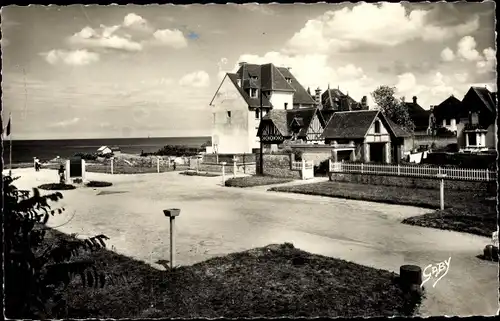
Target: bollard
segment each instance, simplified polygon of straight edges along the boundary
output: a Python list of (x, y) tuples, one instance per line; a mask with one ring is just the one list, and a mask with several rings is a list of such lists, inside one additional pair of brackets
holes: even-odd
[(402, 265), (400, 267), (399, 284), (402, 290), (407, 293), (416, 290), (421, 290), (422, 282), (422, 270), (419, 266), (413, 265)]
[(161, 158), (157, 157), (157, 173), (160, 173), (160, 159)]
[(222, 186), (225, 186), (225, 168), (226, 162), (221, 162), (222, 166)]
[[(448, 175), (444, 174), (441, 174), (441, 173), (436, 176), (441, 179), (440, 182), (440, 209), (443, 210), (444, 210), (444, 178)], [(441, 172), (440, 169), (439, 172)]]
[(163, 211), (165, 216), (169, 217), (170, 225), (170, 269), (173, 269), (175, 260), (175, 217), (179, 216), (180, 214), (180, 209), (172, 208), (171, 209), (167, 209)]
[(111, 174), (115, 173), (114, 172), (114, 157), (112, 157), (110, 158)]

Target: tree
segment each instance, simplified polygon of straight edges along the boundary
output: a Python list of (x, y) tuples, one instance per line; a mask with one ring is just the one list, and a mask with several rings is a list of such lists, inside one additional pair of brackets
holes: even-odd
[(3, 176), (3, 201), (4, 245), (5, 301), (6, 315), (10, 318), (29, 319), (43, 319), (65, 309), (64, 290), (78, 274), (82, 283), (89, 286), (104, 286), (106, 279), (105, 275), (97, 271), (95, 262), (81, 257), (87, 253), (105, 247), (104, 240), (109, 239), (104, 235), (99, 235), (83, 240), (58, 240), (58, 242), (47, 242), (45, 238), (47, 229), (46, 224), (50, 216), (63, 212), (65, 208), (53, 209), (49, 206), (49, 201), (56, 202), (64, 197), (58, 192), (42, 196), (38, 189), (34, 188), (32, 197), (29, 191), (18, 190), (13, 184), (14, 179), (9, 176)]
[(371, 93), (375, 103), (384, 114), (395, 123), (401, 126), (402, 128), (411, 133), (414, 131), (415, 126), (409, 114), (408, 108), (406, 106), (404, 102), (404, 98), (396, 98), (395, 95), (396, 88), (387, 86), (379, 86), (375, 91)]

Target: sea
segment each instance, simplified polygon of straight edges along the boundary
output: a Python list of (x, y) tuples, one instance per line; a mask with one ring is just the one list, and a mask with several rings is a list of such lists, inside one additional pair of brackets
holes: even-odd
[[(32, 162), (35, 156), (43, 162), (51, 160), (58, 156), (62, 158), (71, 157), (78, 153), (94, 153), (102, 146), (118, 146), (123, 153), (135, 154), (155, 152), (167, 145), (181, 145), (194, 148), (211, 141), (210, 137), (153, 137), (149, 138), (121, 138), (99, 139), (76, 139), (54, 140), (12, 140), (12, 163), (17, 163)], [(3, 140), (3, 157), (4, 163), (9, 163), (10, 140)]]

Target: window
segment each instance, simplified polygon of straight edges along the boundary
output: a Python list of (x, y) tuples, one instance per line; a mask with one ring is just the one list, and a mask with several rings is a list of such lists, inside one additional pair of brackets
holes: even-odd
[(250, 91), (250, 97), (253, 98), (257, 98), (257, 94), (258, 90), (254, 88), (251, 88)]
[(375, 121), (374, 126), (374, 130), (376, 134), (379, 134), (380, 132), (380, 123), (379, 121)]
[(256, 76), (251, 76), (251, 80), (255, 80), (254, 81), (258, 80), (258, 77)]
[(446, 125), (449, 126), (451, 125), (451, 119), (446, 119)]
[(259, 119), (260, 114), (259, 109), (256, 109), (255, 112), (255, 119)]
[(469, 135), (469, 139), (468, 143), (470, 143), (467, 145), (471, 146), (475, 146), (477, 145), (476, 134), (477, 133), (470, 133)]
[(286, 77), (288, 78), (285, 78), (288, 83), (291, 84), (292, 80), (293, 79)]
[(287, 110), (288, 104), (286, 101), (284, 104), (284, 109)]

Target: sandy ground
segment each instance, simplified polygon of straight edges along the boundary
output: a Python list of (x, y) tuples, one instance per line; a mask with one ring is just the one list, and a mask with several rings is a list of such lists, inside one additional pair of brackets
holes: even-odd
[[(112, 187), (97, 189), (83, 187), (63, 192), (65, 197), (60, 203), (68, 210), (62, 215), (51, 219), (48, 224), (65, 233), (77, 233), (82, 237), (103, 233), (110, 237), (109, 245), (114, 251), (146, 262), (157, 268), (162, 268), (154, 263), (160, 259), (169, 259), (169, 224), (162, 211), (167, 208), (181, 208), (181, 215), (176, 220), (176, 264), (187, 265), (212, 257), (274, 243), (290, 242), (300, 249), (399, 273), (399, 267), (404, 264), (416, 264), (423, 268), (432, 263), (437, 263), (452, 257), (448, 274), (433, 288), (431, 281), (426, 284), (427, 297), (420, 310), (422, 316), (439, 315), (494, 315), (498, 308), (498, 266), (494, 263), (475, 258), (491, 240), (480, 236), (405, 225), (400, 223), (403, 218), (423, 214), (430, 210), (412, 207), (293, 194), (267, 192), (264, 187), (246, 189), (222, 187), (220, 177), (212, 178), (180, 175), (175, 172), (157, 174), (119, 175), (88, 173), (87, 179), (114, 182)], [(14, 169), (13, 174), (22, 176), (15, 185), (19, 188), (28, 189), (38, 185), (57, 181), (57, 172), (52, 170)]]

